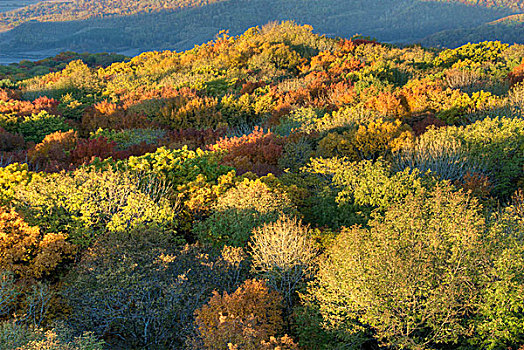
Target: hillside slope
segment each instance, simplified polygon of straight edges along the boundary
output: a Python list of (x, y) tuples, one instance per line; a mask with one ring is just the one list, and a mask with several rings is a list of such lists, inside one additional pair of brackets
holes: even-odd
[(445, 46), (456, 47), (468, 42), (475, 42), (484, 41), (489, 39), (502, 41), (508, 43), (522, 43), (524, 36), (524, 14), (515, 14), (489, 23), (483, 24), (478, 27), (448, 30), (434, 34), (422, 40), (422, 44), (428, 46)]
[[(10, 29), (20, 24), (33, 20), (40, 22), (52, 22), (78, 20), (101, 17), (116, 16), (127, 16), (140, 13), (147, 13), (199, 7), (228, 0), (90, 0), (59, 0), (57, 1), (43, 1), (36, 4), (24, 3), (22, 8), (0, 15), (0, 30)], [(524, 1), (520, 0), (421, 0), (427, 2), (437, 2), (454, 4), (459, 3), (476, 7), (494, 8), (520, 12), (524, 10)], [(407, 4), (400, 3), (398, 8), (404, 8)], [(318, 6), (331, 5), (318, 3)], [(352, 5), (351, 0), (348, 5)]]
[[(44, 55), (48, 56), (64, 50), (99, 52), (106, 51), (134, 54), (147, 50), (175, 49), (180, 50), (192, 48), (195, 44), (212, 39), (220, 30), (228, 28), (231, 34), (238, 34), (250, 27), (265, 24), (270, 21), (293, 20), (301, 24), (311, 24), (315, 29), (328, 35), (350, 37), (358, 33), (384, 41), (404, 43), (417, 42), (428, 36), (446, 30), (473, 28), (509, 15), (513, 11), (506, 9), (480, 7), (456, 3), (409, 0), (324, 0), (321, 7), (318, 0), (223, 0), (214, 2), (174, 0), (165, 4), (187, 6), (179, 10), (150, 8), (128, 16), (124, 6), (124, 15), (110, 15), (78, 20), (40, 23), (36, 20), (24, 23), (0, 35), (0, 52), (14, 53), (47, 50)], [(52, 5), (57, 8), (71, 6), (70, 3)], [(8, 17), (4, 17), (4, 26), (9, 25)], [(84, 14), (78, 11), (77, 16), (84, 18)], [(134, 13), (130, 5), (127, 12)], [(100, 3), (83, 1), (92, 5)]]

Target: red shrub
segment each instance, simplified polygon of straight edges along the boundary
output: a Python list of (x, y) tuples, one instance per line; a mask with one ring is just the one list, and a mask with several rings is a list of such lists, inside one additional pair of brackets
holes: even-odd
[(122, 159), (126, 156), (120, 152), (116, 151), (117, 144), (113, 141), (110, 141), (104, 137), (99, 137), (99, 138), (80, 141), (76, 147), (71, 154), (71, 160), (74, 165), (90, 164), (96, 157), (101, 159), (105, 159), (111, 157), (118, 159)]
[(342, 81), (338, 83), (334, 83), (328, 88), (329, 94), (329, 99), (330, 103), (338, 107), (345, 105), (350, 104), (355, 101), (357, 95), (354, 90), (351, 84), (346, 82)]
[(145, 106), (148, 102), (153, 104), (159, 101), (164, 101), (181, 95), (185, 96), (196, 97), (196, 91), (192, 90), (188, 88), (183, 88), (179, 90), (175, 89), (171, 87), (164, 87), (159, 89), (149, 90), (148, 91), (145, 87), (141, 87), (133, 91), (127, 92), (125, 95), (121, 96), (122, 106), (125, 110), (130, 108), (141, 104)]
[(70, 165), (70, 152), (77, 146), (78, 138), (77, 131), (71, 130), (67, 132), (61, 132), (59, 131), (46, 136), (42, 142), (38, 144), (28, 151), (28, 158), (31, 163), (46, 171), (51, 172), (68, 169)]
[(521, 64), (517, 66), (508, 74), (508, 78), (512, 86), (520, 82), (524, 82), (524, 59)]
[(426, 132), (426, 131), (430, 126), (441, 127), (446, 126), (446, 123), (441, 120), (433, 115), (434, 114), (427, 114), (421, 119), (420, 119), (413, 123), (412, 127), (413, 131), (415, 134), (415, 136), (418, 136)]
[(225, 165), (229, 165), (235, 167), (240, 174), (250, 171), (254, 172), (261, 176), (270, 173), (278, 173), (279, 170), (277, 166), (279, 157), (282, 155), (283, 147), (285, 140), (282, 138), (269, 132), (265, 133), (261, 128), (257, 127), (252, 133), (241, 137), (223, 138), (214, 145), (208, 148), (215, 150), (222, 150), (228, 152), (223, 156), (222, 161)]
[(102, 101), (87, 109), (86, 110), (82, 118), (82, 133), (85, 137), (92, 131), (94, 131), (100, 128), (118, 130), (122, 129), (143, 128), (151, 125), (145, 116), (134, 113), (127, 113), (122, 107), (107, 101)]
[(0, 151), (8, 152), (23, 149), (25, 144), (23, 136), (17, 134), (13, 134), (6, 131), (2, 128), (0, 128)]
[(281, 102), (276, 105), (271, 114), (270, 118), (267, 122), (268, 126), (274, 126), (280, 124), (280, 121), (282, 117), (290, 113), (292, 109), (292, 106), (288, 103), (290, 102)]
[(37, 98), (33, 102), (33, 104), (36, 109), (40, 111), (43, 110), (47, 111), (50, 114), (54, 114), (54, 115), (58, 114), (58, 109), (59, 101), (56, 100), (52, 98), (49, 98), (45, 96)]
[(51, 114), (57, 114), (58, 101), (45, 97), (41, 97), (32, 102), (28, 101), (24, 101), (16, 99), (3, 89), (0, 95), (0, 100), (7, 102), (1, 105), (0, 106), (0, 113), (11, 114), (19, 116), (28, 116), (32, 114), (38, 114), (39, 112), (44, 110), (49, 112)]
[(241, 95), (246, 94), (252, 94), (256, 89), (260, 87), (264, 87), (266, 85), (264, 82), (260, 81), (261, 82), (247, 82), (242, 85), (242, 88), (240, 92)]
[(198, 148), (204, 148), (209, 145), (215, 144), (217, 141), (225, 136), (227, 128), (223, 127), (215, 130), (211, 129), (198, 130), (193, 128), (174, 130), (167, 133), (166, 137), (169, 148), (180, 148), (186, 145), (190, 149), (194, 150)]
[(479, 173), (468, 173), (463, 177), (461, 183), (457, 184), (467, 191), (471, 191), (472, 195), (473, 195), (479, 198), (489, 198), (490, 196), (492, 186), (491, 183), (486, 175)]

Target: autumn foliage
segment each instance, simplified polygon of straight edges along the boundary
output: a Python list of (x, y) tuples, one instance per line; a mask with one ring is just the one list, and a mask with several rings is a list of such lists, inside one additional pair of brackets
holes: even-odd
[[(208, 349), (217, 350), (380, 349), (516, 349), (524, 343), (524, 226), (522, 190), (524, 183), (524, 120), (523, 46), (484, 41), (451, 49), (428, 49), (418, 45), (400, 47), (362, 38), (342, 39), (313, 34), (313, 28), (286, 22), (252, 28), (234, 37), (223, 31), (214, 40), (186, 51), (145, 52), (133, 58), (67, 53), (50, 59), (0, 67), (9, 79), (0, 80), (0, 348), (17, 349)], [(71, 3), (54, 2), (53, 6), (66, 9)]]
[(209, 302), (195, 313), (199, 332), (206, 349), (222, 349), (226, 350), (237, 347), (243, 349), (260, 349), (263, 341), (271, 341), (270, 337), (277, 335), (282, 331), (283, 323), (281, 312), (281, 298), (275, 291), (270, 291), (263, 281), (247, 280), (232, 294), (225, 293), (221, 295), (215, 291)]
[(226, 151), (221, 161), (226, 165), (234, 166), (240, 174), (249, 171), (257, 173), (259, 175), (265, 175), (269, 173), (275, 173), (279, 171), (277, 167), (279, 157), (282, 155), (284, 140), (278, 136), (270, 132), (264, 132), (262, 128), (256, 127), (252, 133), (239, 137), (223, 138), (216, 143), (210, 148), (216, 151)]
[(25, 279), (32, 278), (40, 278), (51, 275), (63, 262), (72, 258), (76, 250), (75, 246), (67, 242), (67, 236), (61, 233), (44, 233), (37, 227), (28, 225), (21, 216), (12, 209), (11, 210), (4, 207), (0, 207), (0, 268), (14, 272), (18, 276)]

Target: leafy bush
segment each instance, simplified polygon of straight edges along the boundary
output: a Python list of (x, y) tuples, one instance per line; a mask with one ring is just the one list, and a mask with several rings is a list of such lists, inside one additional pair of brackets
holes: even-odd
[(26, 164), (13, 163), (8, 165), (4, 167), (0, 167), (0, 204), (4, 205), (10, 202), (15, 196), (18, 192), (17, 187), (19, 185), (24, 186), (32, 180), (33, 173), (28, 170), (28, 165)]
[(365, 159), (375, 159), (380, 156), (384, 156), (399, 149), (404, 145), (410, 143), (412, 139), (412, 134), (409, 126), (403, 124), (398, 120), (391, 122), (386, 120), (378, 119), (361, 125), (341, 133), (331, 132), (318, 143), (317, 156), (329, 157), (338, 156), (349, 157), (354, 160)]
[(68, 93), (79, 97), (83, 94), (94, 94), (100, 92), (100, 83), (95, 70), (88, 67), (85, 63), (80, 60), (70, 61), (62, 71), (51, 73), (47, 75), (30, 79), (24, 82), (24, 93), (25, 97), (34, 98), (42, 96), (46, 96), (58, 99)]
[(21, 134), (27, 142), (32, 142), (39, 143), (48, 135), (58, 131), (67, 131), (71, 129), (71, 125), (67, 124), (64, 118), (60, 116), (51, 115), (44, 111), (40, 112), (40, 113), (25, 117), (3, 120), (0, 123), (7, 131)]
[(166, 130), (156, 129), (129, 129), (117, 131), (113, 130), (104, 129), (100, 129), (93, 133), (92, 132), (91, 139), (97, 139), (102, 136), (108, 140), (116, 142), (117, 148), (120, 150), (124, 150), (134, 145), (137, 145), (143, 142), (147, 144), (155, 144), (160, 139), (164, 137), (166, 133)]
[(517, 84), (511, 89), (509, 93), (509, 97), (510, 105), (512, 106), (514, 115), (523, 117), (524, 115), (524, 82), (520, 82), (522, 83)]
[(13, 134), (4, 130), (4, 129), (0, 127), (0, 152), (6, 152), (18, 150), (23, 149), (25, 142), (23, 137), (19, 134)]
[(195, 336), (193, 313), (207, 301), (213, 290), (233, 291), (246, 276), (247, 270), (245, 255), (241, 249), (226, 248), (221, 254), (212, 254), (204, 248), (196, 245), (176, 249), (154, 231), (137, 230), (105, 238), (89, 251), (70, 276), (64, 296), (73, 309), (68, 321), (75, 330), (90, 329), (100, 336), (105, 336), (113, 347), (150, 349), (155, 348), (181, 348)]
[(102, 136), (95, 139), (82, 140), (77, 144), (75, 148), (71, 153), (71, 162), (76, 165), (90, 164), (97, 159), (106, 159), (112, 157), (116, 159), (121, 159), (124, 155), (116, 150), (117, 143), (109, 140)]
[(183, 96), (178, 96), (168, 101), (162, 108), (157, 122), (172, 129), (189, 128), (203, 129), (208, 128), (215, 128), (228, 125), (220, 111), (219, 102), (216, 98), (195, 96), (191, 98)]
[(8, 210), (4, 207), (0, 207), (0, 230), (3, 234), (0, 237), (0, 266), (2, 269), (14, 272), (17, 276), (24, 278), (40, 278), (54, 272), (64, 260), (70, 259), (74, 254), (76, 250), (74, 245), (66, 242), (67, 236), (61, 233), (42, 233), (38, 227), (32, 227), (27, 224), (20, 215), (13, 210)]
[(216, 151), (226, 151), (221, 160), (223, 164), (236, 168), (239, 174), (250, 171), (256, 173), (261, 176), (278, 172), (277, 164), (283, 150), (283, 145), (285, 140), (270, 132), (264, 132), (260, 127), (255, 127), (254, 131), (250, 134), (239, 137), (225, 138), (220, 140), (210, 148)]
[(77, 145), (78, 139), (78, 134), (74, 130), (70, 130), (66, 132), (60, 131), (47, 135), (42, 142), (36, 145), (35, 147), (28, 151), (28, 157), (31, 163), (42, 166), (46, 171), (55, 170), (66, 169), (70, 164), (71, 153)]
[(302, 281), (309, 276), (314, 264), (314, 259), (317, 253), (308, 228), (295, 218), (293, 219), (284, 216), (275, 222), (265, 224), (255, 229), (251, 238), (249, 245), (253, 262), (253, 270), (267, 280), (269, 285), (282, 295), (288, 307), (291, 307), (295, 292)]
[(124, 232), (131, 229), (144, 228), (156, 229), (159, 234), (176, 239), (177, 213), (175, 206), (170, 202), (170, 189), (161, 181), (157, 180), (154, 176), (141, 178), (134, 174), (110, 170), (102, 171), (81, 169), (69, 174), (55, 174), (35, 179), (26, 186), (19, 189), (19, 195), (15, 204), (25, 213), (28, 220), (37, 224), (46, 232), (66, 232), (70, 241), (82, 247), (88, 246), (101, 234), (107, 232)]
[(338, 187), (337, 201), (341, 203), (348, 202), (352, 202), (360, 206), (366, 206), (384, 209), (403, 200), (410, 194), (418, 193), (426, 187), (431, 185), (433, 181), (417, 171), (413, 171), (408, 168), (400, 172), (395, 172), (391, 165), (382, 159), (375, 161), (371, 161), (351, 162), (344, 158), (334, 158), (328, 159), (316, 158), (311, 161), (309, 171), (314, 173), (326, 175), (331, 177), (331, 182)]
[(23, 325), (18, 324), (14, 322), (5, 321), (0, 323), (0, 350), (14, 350), (32, 341), (41, 339), (42, 335), (42, 332), (34, 330)]
[(445, 50), (439, 53), (439, 55), (435, 58), (434, 63), (435, 66), (448, 67), (461, 60), (469, 59), (475, 62), (495, 61), (501, 58), (504, 51), (508, 48), (508, 44), (504, 44), (498, 41), (484, 41), (486, 42), (474, 43), (475, 44), (469, 43), (458, 48)]
[(454, 181), (461, 180), (468, 174), (479, 172), (483, 173), (487, 170), (483, 160), (479, 159), (471, 159), (466, 145), (459, 139), (451, 137), (448, 133), (450, 129), (445, 129), (430, 129), (416, 140), (413, 145), (407, 145), (399, 152), (395, 161), (396, 166), (399, 170), (407, 168), (418, 169), (423, 173), (430, 171), (445, 179)]
[(309, 298), (318, 304), (319, 310), (326, 322), (325, 327), (333, 330), (339, 339), (355, 344), (362, 343), (372, 337), (385, 346), (402, 347), (412, 349), (430, 348), (436, 344), (451, 344), (461, 340), (469, 334), (466, 321), (475, 308), (482, 292), (483, 274), (489, 258), (485, 253), (489, 238), (484, 234), (485, 223), (475, 200), (445, 187), (438, 187), (433, 191), (408, 196), (405, 201), (388, 209), (384, 215), (378, 215), (369, 223), (370, 229), (355, 227), (344, 230), (328, 250), (325, 261), (321, 264), (317, 282), (310, 285)]
[(176, 149), (180, 149), (185, 146), (191, 150), (195, 150), (199, 148), (204, 149), (209, 145), (211, 145), (215, 143), (226, 135), (227, 129), (225, 128), (199, 130), (192, 128), (187, 129), (182, 129), (169, 131), (166, 138), (168, 139), (169, 144), (169, 148)]
[(86, 332), (81, 336), (74, 336), (68, 328), (60, 327), (54, 328), (45, 332), (43, 330), (31, 328), (11, 322), (5, 322), (0, 324), (0, 350), (93, 350), (100, 350), (104, 349), (104, 342), (97, 339), (91, 333)]
[(476, 333), (469, 340), (470, 344), (487, 349), (500, 349), (524, 344), (524, 316), (522, 312), (524, 305), (523, 295), (524, 287), (524, 242), (522, 238), (524, 233), (524, 198), (522, 190), (515, 194), (512, 204), (490, 218), (489, 233), (494, 241), (490, 248), (489, 253), (491, 260), (490, 268), (488, 269), (484, 287), (477, 315), (472, 321)]
[(210, 242), (216, 245), (221, 245), (244, 246), (248, 241), (252, 231), (256, 227), (267, 222), (276, 221), (282, 213), (289, 214), (295, 213), (296, 210), (287, 195), (279, 190), (271, 188), (260, 180), (253, 181), (246, 179), (233, 188), (229, 189), (226, 193), (219, 197), (213, 208), (210, 217), (196, 224), (194, 230), (201, 242)]
[(298, 131), (308, 133), (316, 130), (316, 125), (319, 119), (317, 112), (311, 108), (307, 108), (303, 107), (292, 111), (287, 115), (281, 119), (280, 124), (273, 130), (278, 134), (283, 136), (287, 136), (294, 131)]
[(516, 189), (515, 185), (524, 174), (524, 120), (517, 118), (500, 118), (486, 118), (465, 127), (450, 127), (430, 130), (420, 137), (413, 146), (407, 146), (402, 149), (397, 165), (400, 170), (407, 166), (419, 169), (423, 171), (430, 169), (444, 178), (452, 180), (459, 179), (468, 173), (481, 172), (488, 176), (494, 187), (493, 191), (496, 196), (509, 197)]
[(190, 151), (185, 147), (181, 149), (171, 150), (162, 147), (156, 150), (156, 152), (137, 157), (131, 157), (125, 162), (116, 164), (116, 166), (139, 172), (149, 172), (167, 181), (175, 189), (188, 183), (195, 180), (199, 176), (203, 176), (207, 181), (212, 182), (216, 181), (219, 177), (228, 173), (231, 169), (230, 167), (222, 166), (218, 164), (216, 156), (209, 152), (205, 152), (198, 149), (195, 151)]
[(508, 74), (508, 78), (510, 82), (511, 85), (515, 85), (524, 81), (524, 59), (523, 62), (519, 65), (515, 66), (512, 71)]
[(284, 145), (283, 149), (283, 153), (278, 160), (278, 164), (280, 168), (284, 170), (289, 169), (293, 171), (297, 171), (307, 163), (314, 154), (313, 147), (313, 142), (307, 138), (299, 135), (293, 135), (293, 137), (288, 138), (288, 142)]
[(232, 294), (225, 293), (221, 295), (213, 291), (213, 296), (205, 306), (195, 312), (195, 319), (198, 330), (206, 349), (221, 349), (228, 350), (237, 346), (242, 349), (259, 349), (261, 342), (281, 332), (283, 325), (283, 321), (280, 308), (281, 298), (277, 293), (268, 289), (264, 282), (253, 280), (247, 280)]

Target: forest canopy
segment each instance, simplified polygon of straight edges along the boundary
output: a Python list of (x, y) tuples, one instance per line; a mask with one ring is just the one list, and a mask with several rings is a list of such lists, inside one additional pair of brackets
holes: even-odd
[(446, 49), (429, 49), (416, 45), (401, 47), (363, 38), (341, 39), (315, 34), (312, 27), (285, 21), (252, 28), (237, 36), (222, 31), (215, 39), (185, 51), (152, 51), (130, 58), (115, 55), (63, 53), (50, 59), (1, 67), (0, 75), (0, 349), (219, 349), (288, 350), (339, 349), (522, 349), (524, 338), (524, 45), (487, 41)]

